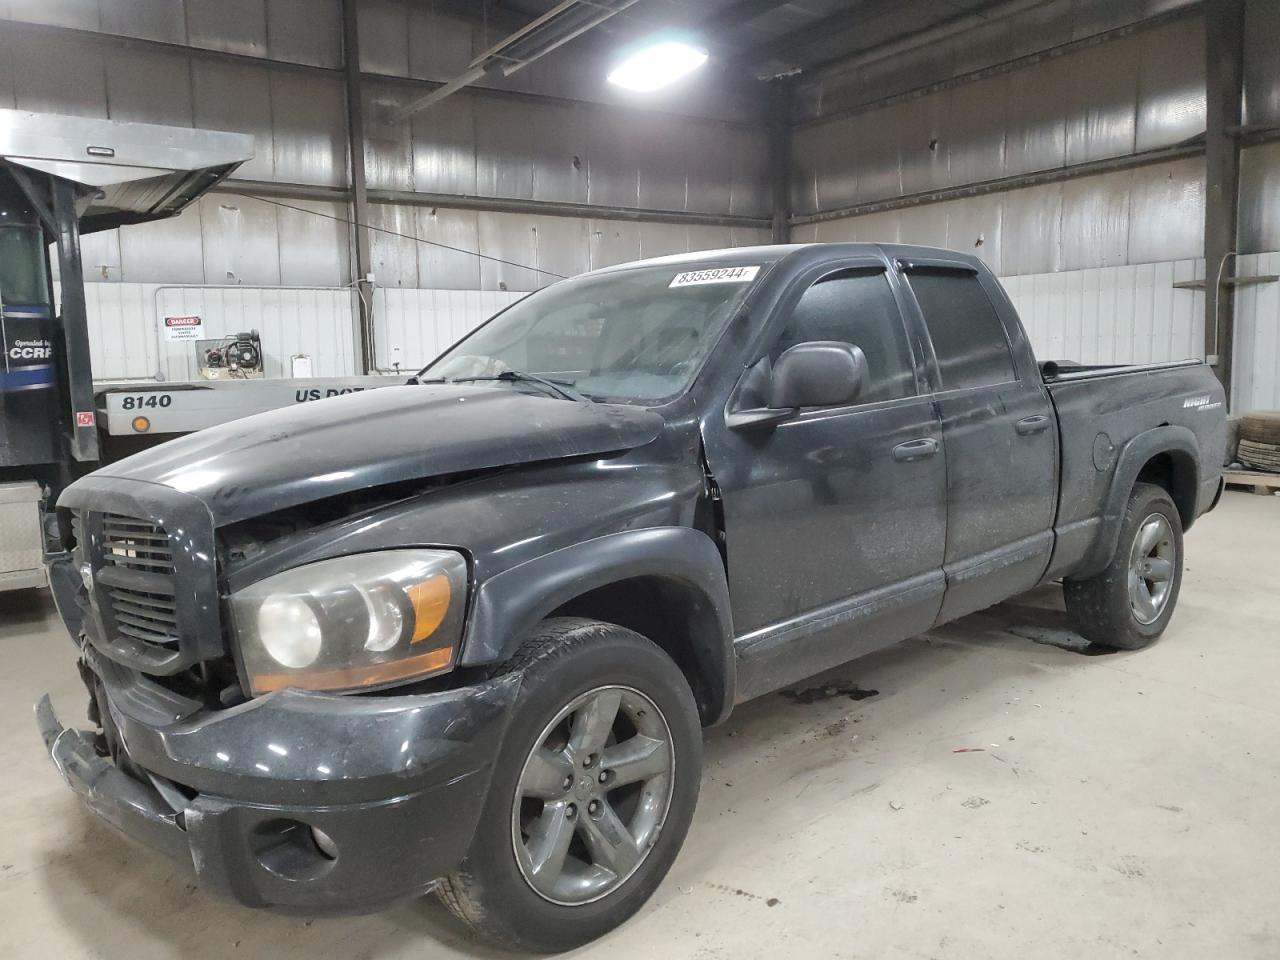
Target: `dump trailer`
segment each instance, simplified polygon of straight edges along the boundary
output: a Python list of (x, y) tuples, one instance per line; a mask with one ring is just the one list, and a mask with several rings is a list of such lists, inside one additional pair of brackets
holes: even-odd
[[(0, 590), (39, 586), (45, 583), (43, 559), (47, 542), (57, 542), (53, 523), (46, 521), (46, 509), (66, 485), (100, 465), (101, 448), (86, 322), (80, 235), (174, 216), (253, 155), (253, 137), (242, 134), (6, 110), (0, 110), (0, 337), (4, 356), (0, 371)], [(50, 247), (56, 256), (62, 297), (55, 302)]]

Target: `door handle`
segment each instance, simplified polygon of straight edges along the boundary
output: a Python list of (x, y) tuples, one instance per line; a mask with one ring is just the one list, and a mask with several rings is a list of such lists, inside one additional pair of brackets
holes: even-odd
[(1022, 419), (1016, 422), (1015, 429), (1018, 435), (1023, 436), (1028, 436), (1038, 434), (1043, 432), (1050, 426), (1050, 417), (1043, 415), (1034, 415)]
[(937, 440), (932, 438), (922, 438), (899, 444), (893, 448), (893, 455), (895, 460), (901, 462), (908, 462), (926, 459), (935, 455), (939, 449), (939, 444)]

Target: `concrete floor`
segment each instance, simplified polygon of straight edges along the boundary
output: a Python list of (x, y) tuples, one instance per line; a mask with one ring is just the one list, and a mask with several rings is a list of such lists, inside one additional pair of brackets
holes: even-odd
[[(740, 708), (729, 723), (708, 733), (702, 798), (688, 845), (654, 900), (633, 922), (577, 956), (726, 958), (1183, 957), (1275, 958), (1280, 955), (1280, 750), (1279, 675), (1280, 500), (1234, 493), (1188, 537), (1189, 562), (1178, 613), (1163, 641), (1144, 653), (1082, 656), (1062, 629), (1060, 592), (1047, 589), (801, 684), (818, 697), (772, 696)], [(0, 597), (0, 754), (5, 770), (0, 798), (0, 958), (427, 958), (497, 956), (464, 936), (434, 900), (363, 918), (307, 921), (250, 911), (215, 900), (157, 857), (126, 845), (80, 809), (41, 751), (29, 706), (46, 689), (67, 718), (83, 715), (70, 645), (38, 596)], [(856, 687), (879, 694), (856, 702), (843, 692)]]

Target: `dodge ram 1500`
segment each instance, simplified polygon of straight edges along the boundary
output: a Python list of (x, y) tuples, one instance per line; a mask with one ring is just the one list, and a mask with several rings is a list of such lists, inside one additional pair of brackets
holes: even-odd
[(1220, 495), (1225, 432), (1223, 389), (1202, 362), (1099, 368), (1038, 365), (1012, 303), (979, 259), (938, 249), (857, 243), (734, 249), (615, 266), (549, 286), (498, 314), (402, 385), (248, 417), (168, 443), (101, 469), (67, 488), (58, 505), (65, 552), (52, 558), (49, 574), (88, 689), (90, 729), (63, 728), (45, 698), (36, 714), (56, 767), (90, 807), (118, 828), (182, 859), (204, 883), (248, 905), (327, 911), (366, 909), (436, 888), (456, 914), (496, 940), (532, 950), (563, 950), (603, 934), (635, 912), (659, 885), (685, 839), (699, 790), (701, 727), (723, 721), (735, 705), (1047, 582), (1062, 580), (1069, 617), (1087, 640), (1128, 650), (1146, 646), (1166, 629), (1179, 595), (1185, 531)]

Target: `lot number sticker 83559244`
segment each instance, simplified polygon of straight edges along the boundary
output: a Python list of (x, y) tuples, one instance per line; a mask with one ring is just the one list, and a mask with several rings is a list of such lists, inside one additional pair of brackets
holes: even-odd
[(670, 283), (669, 288), (677, 288), (696, 285), (730, 283), (745, 283), (754, 280), (760, 269), (759, 265), (709, 269), (682, 273), (676, 275)]

